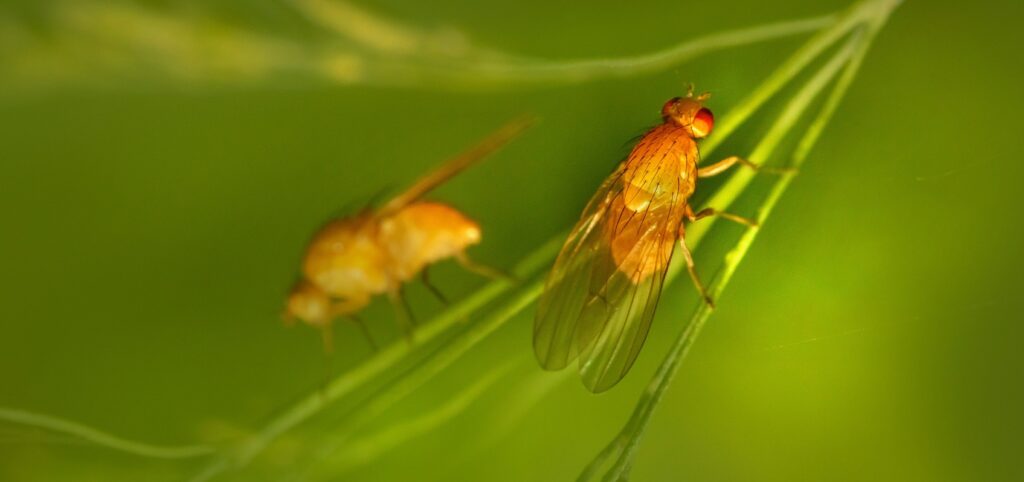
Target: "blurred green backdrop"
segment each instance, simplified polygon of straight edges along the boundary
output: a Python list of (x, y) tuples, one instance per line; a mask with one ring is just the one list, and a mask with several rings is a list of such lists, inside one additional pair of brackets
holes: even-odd
[[(221, 440), (250, 433), (282, 406), (319, 386), (327, 375), (316, 331), (282, 326), (277, 315), (308, 235), (328, 216), (401, 186), (519, 113), (536, 113), (543, 122), (503, 151), (433, 194), (460, 206), (484, 225), (485, 241), (471, 253), (491, 265), (508, 266), (574, 221), (587, 198), (628, 149), (628, 141), (653, 122), (664, 99), (683, 93), (687, 81), (714, 93), (710, 107), (724, 114), (807, 36), (714, 53), (657, 74), (567, 86), (467, 90), (335, 84), (294, 74), (256, 81), (112, 77), (53, 82), (36, 74), (27, 81), (12, 61), (0, 70), (13, 81), (0, 94), (0, 301), (0, 405), (59, 415), (135, 439), (171, 444)], [(1019, 345), (1024, 336), (1024, 220), (1017, 210), (1024, 153), (1020, 130), (1024, 2), (997, 2), (908, 1), (897, 10), (873, 46), (859, 77), (798, 178), (761, 234), (653, 420), (634, 469), (633, 480), (782, 481), (1024, 481), (1024, 354)], [(530, 308), (379, 423), (382, 428), (444, 401), (479, 377), (511, 360), (511, 372), (450, 423), (338, 474), (338, 481), (569, 481), (620, 426), (697, 299), (686, 280), (668, 286), (648, 344), (630, 375), (610, 393), (594, 397), (572, 376), (541, 373), (530, 354)], [(552, 59), (633, 55), (669, 46), (704, 33), (839, 11), (849, 0), (764, 2), (509, 2), (373, 0), (358, 5), (419, 28), (455, 27), (475, 41), (509, 52)], [(198, 463), (151, 461), (21, 427), (1, 425), (0, 480), (185, 480)], [(210, 12), (223, 20), (301, 38), (316, 35), (284, 2), (154, 2), (134, 5), (165, 12)], [(25, 1), (0, 6), (5, 53), (32, 58), (14, 38), (49, 38), (63, 4)], [(356, 331), (341, 325), (333, 371), (343, 370), (371, 353)], [(456, 298), (484, 282), (448, 263), (437, 269), (436, 282)], [(239, 480), (279, 479), (289, 440)], [(715, 154), (746, 153), (767, 124), (757, 117)], [(381, 341), (396, 337), (389, 308), (381, 301), (368, 314)], [(421, 318), (441, 309), (418, 285), (411, 290)], [(90, 52), (76, 51), (67, 63), (87, 63)]]

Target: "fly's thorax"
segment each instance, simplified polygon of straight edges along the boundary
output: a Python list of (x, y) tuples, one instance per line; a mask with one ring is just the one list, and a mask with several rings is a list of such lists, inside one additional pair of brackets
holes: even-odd
[(683, 199), (688, 199), (695, 192), (698, 175), (699, 153), (695, 142), (691, 140), (694, 144), (694, 148), (685, 152), (680, 173), (681, 189), (680, 194)]
[(622, 178), (626, 207), (634, 211), (647, 209), (650, 203), (673, 202), (670, 196), (660, 196), (665, 192), (675, 192), (677, 197), (687, 198), (694, 192), (695, 184), (698, 152), (696, 143), (687, 130), (673, 123), (667, 122), (654, 128), (644, 135), (634, 148), (627, 159)]
[(356, 216), (333, 221), (320, 230), (309, 244), (303, 264), (303, 272), (306, 278), (330, 296), (348, 299), (365, 297), (385, 292), (395, 285), (387, 269), (388, 255), (378, 239), (379, 228), (376, 218), (368, 214)]
[(417, 202), (380, 221), (380, 237), (390, 260), (390, 268), (394, 278), (404, 281), (416, 276), (426, 265), (457, 255), (470, 246), (479, 243), (481, 239), (481, 231), (479, 225), (451, 206), (435, 202)]

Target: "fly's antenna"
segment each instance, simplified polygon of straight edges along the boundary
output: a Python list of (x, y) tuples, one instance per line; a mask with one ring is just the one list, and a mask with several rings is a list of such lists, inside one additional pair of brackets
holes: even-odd
[(382, 215), (392, 213), (417, 200), (433, 189), (502, 147), (524, 131), (534, 123), (536, 119), (532, 116), (525, 116), (513, 120), (497, 130), (474, 146), (460, 154), (424, 176), (409, 188), (386, 203), (378, 212)]

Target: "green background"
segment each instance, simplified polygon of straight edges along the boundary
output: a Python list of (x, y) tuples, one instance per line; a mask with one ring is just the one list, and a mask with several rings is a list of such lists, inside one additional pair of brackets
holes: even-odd
[[(485, 240), (470, 253), (488, 264), (505, 268), (574, 221), (587, 197), (627, 151), (630, 139), (657, 120), (658, 107), (691, 81), (714, 94), (709, 106), (723, 115), (807, 37), (803, 36), (715, 53), (657, 74), (567, 86), (474, 90), (348, 86), (301, 78), (242, 83), (85, 81), (13, 88), (0, 95), (0, 404), (65, 417), (134, 439), (170, 444), (228, 440), (250, 433), (278, 409), (319, 386), (328, 374), (315, 330), (282, 326), (277, 317), (307, 237), (324, 219), (403, 185), (519, 113), (536, 113), (543, 121), (505, 150), (437, 191), (432, 197), (452, 202), (483, 224)], [(658, 411), (640, 449), (632, 480), (779, 481), (1024, 481), (1024, 292), (1024, 220), (1018, 212), (1024, 159), (1020, 57), (1024, 2), (911, 1), (899, 7), (876, 41), (856, 81), (795, 182), (769, 220)], [(511, 363), (510, 372), (449, 423), (338, 475), (337, 480), (496, 481), (569, 481), (622, 425), (646, 382), (698, 300), (686, 279), (667, 287), (649, 340), (636, 366), (617, 388), (595, 397), (570, 373), (559, 377), (536, 368), (529, 343), (531, 307), (374, 426), (384, 428), (442, 403), (483, 374)], [(509, 52), (555, 59), (639, 54), (715, 31), (836, 11), (847, 1), (725, 2), (508, 2), (376, 0), (359, 5), (416, 26), (455, 26), (476, 41)], [(164, 462), (124, 455), (25, 427), (0, 424), (0, 480), (182, 480), (199, 466), (194, 462)], [(238, 23), (267, 24), (302, 35), (302, 22), (275, 2), (191, 4)], [(277, 480), (324, 427), (313, 425), (287, 439), (238, 480)], [(23, 1), (0, 8), (5, 25), (19, 24), (46, 35), (49, 5)], [(342, 325), (332, 371), (345, 370), (371, 353), (355, 329)], [(445, 262), (434, 279), (453, 298), (468, 293), (485, 281)], [(769, 119), (758, 115), (714, 155), (748, 152)], [(367, 314), (379, 343), (397, 337), (389, 307), (378, 301)], [(420, 319), (442, 309), (416, 285), (411, 300)], [(698, 252), (698, 263), (714, 263), (711, 249)]]

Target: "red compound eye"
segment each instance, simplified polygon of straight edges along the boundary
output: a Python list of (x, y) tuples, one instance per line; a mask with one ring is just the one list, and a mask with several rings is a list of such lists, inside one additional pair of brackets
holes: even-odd
[(695, 137), (704, 137), (710, 134), (714, 125), (714, 118), (712, 112), (706, 108), (701, 108), (694, 116), (691, 127), (691, 130)]

